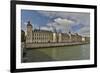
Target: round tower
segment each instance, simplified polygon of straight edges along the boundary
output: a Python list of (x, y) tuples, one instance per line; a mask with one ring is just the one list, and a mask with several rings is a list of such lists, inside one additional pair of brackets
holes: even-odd
[(32, 43), (32, 28), (33, 28), (30, 22), (31, 21), (28, 21), (27, 26), (27, 32), (26, 39), (26, 43)]

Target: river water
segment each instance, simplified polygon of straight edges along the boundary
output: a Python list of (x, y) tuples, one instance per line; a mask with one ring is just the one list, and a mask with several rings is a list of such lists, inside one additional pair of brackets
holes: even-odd
[(26, 49), (25, 48), (24, 53), (22, 57), (22, 62), (39, 62), (54, 61), (60, 61), (75, 60), (85, 60), (90, 59), (90, 44), (86, 44), (82, 45), (75, 45), (71, 46), (57, 47), (44, 48), (30, 49)]

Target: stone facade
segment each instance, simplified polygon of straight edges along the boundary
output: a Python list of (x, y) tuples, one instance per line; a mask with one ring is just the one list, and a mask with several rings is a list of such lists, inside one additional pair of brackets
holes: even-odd
[(33, 41), (32, 37), (32, 32), (33, 34), (32, 30), (33, 32), (33, 28), (31, 24), (30, 23), (29, 21), (27, 25), (27, 30), (26, 39), (26, 43), (32, 43), (33, 42), (32, 39)]
[(51, 31), (38, 30), (36, 29), (32, 31), (32, 41), (35, 43), (42, 43), (40, 42), (45, 43), (46, 43), (49, 42), (47, 43), (53, 42), (53, 35)]
[(26, 41), (26, 43), (52, 43), (56, 42), (54, 43), (67, 42), (82, 42), (82, 36), (81, 36), (76, 33), (77, 34), (72, 34), (71, 32), (69, 33), (59, 33), (45, 30), (35, 29), (33, 31), (33, 28), (30, 22), (28, 22), (27, 27)]

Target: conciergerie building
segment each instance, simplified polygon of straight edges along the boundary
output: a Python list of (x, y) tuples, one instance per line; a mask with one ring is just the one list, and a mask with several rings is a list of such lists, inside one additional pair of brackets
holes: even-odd
[(26, 37), (26, 43), (61, 43), (59, 42), (66, 43), (77, 42), (81, 42), (86, 41), (86, 37), (83, 37), (77, 33), (72, 34), (71, 32), (67, 33), (58, 32), (54, 31), (45, 30), (39, 29), (32, 29), (34, 28), (30, 22), (29, 20), (27, 24)]

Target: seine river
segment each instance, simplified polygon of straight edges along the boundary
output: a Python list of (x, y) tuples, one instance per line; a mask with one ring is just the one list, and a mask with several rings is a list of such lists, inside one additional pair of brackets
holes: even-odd
[(83, 60), (91, 58), (90, 57), (90, 44), (85, 44), (83, 45), (75, 45), (71, 46), (57, 47), (44, 48), (32, 49), (26, 49), (24, 50), (24, 54), (22, 58), (22, 62), (39, 62), (54, 61), (60, 61), (75, 60)]

